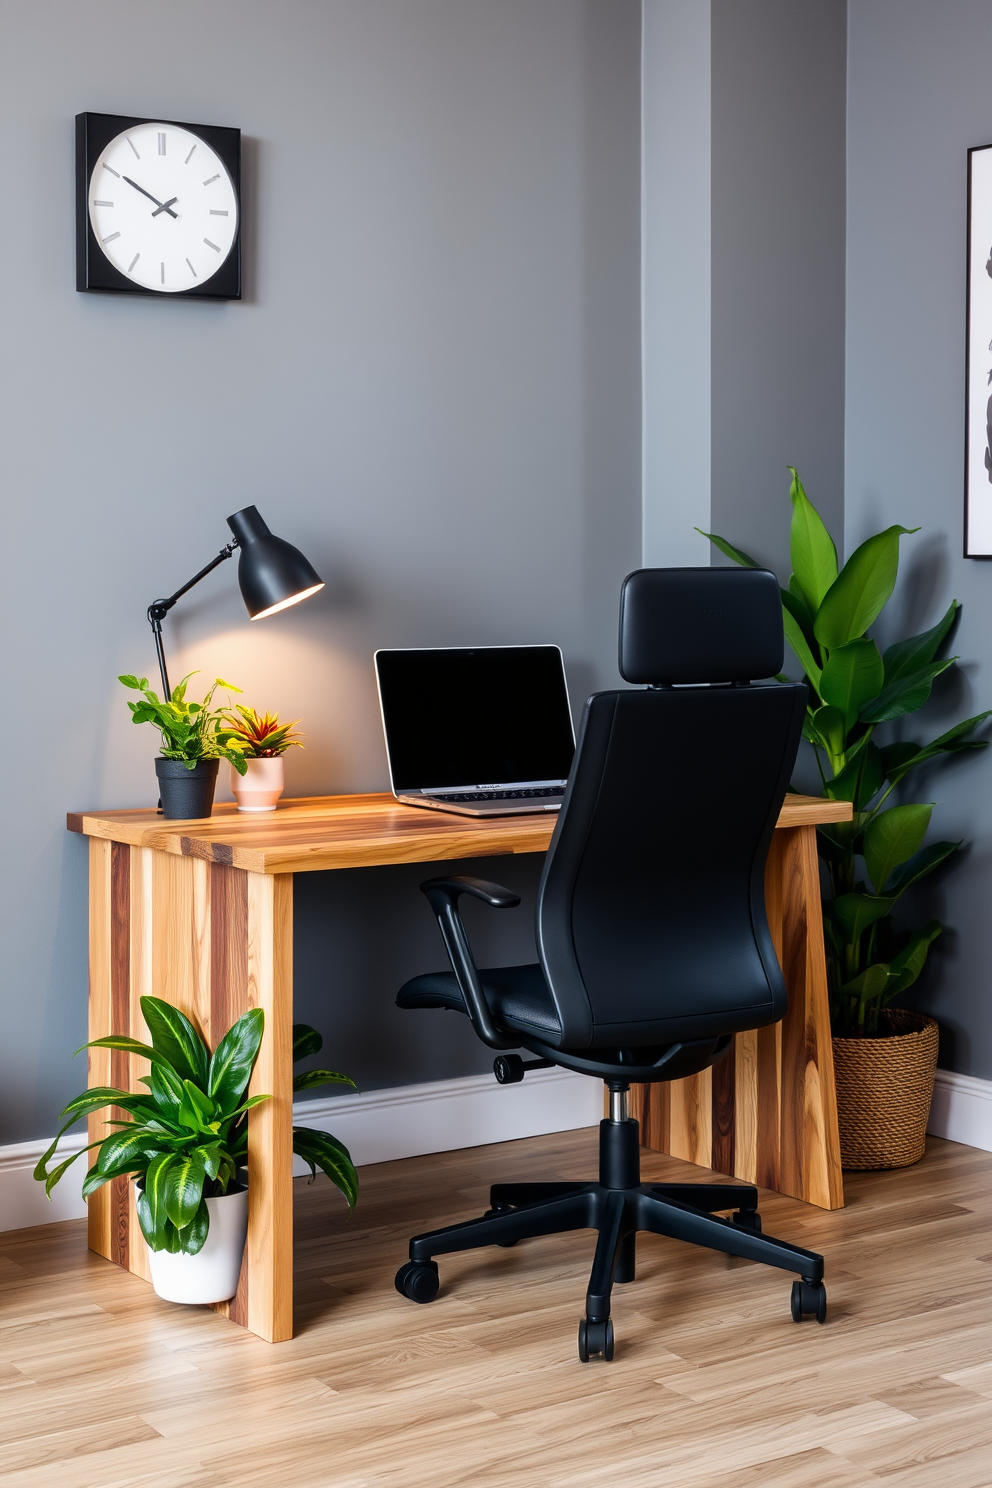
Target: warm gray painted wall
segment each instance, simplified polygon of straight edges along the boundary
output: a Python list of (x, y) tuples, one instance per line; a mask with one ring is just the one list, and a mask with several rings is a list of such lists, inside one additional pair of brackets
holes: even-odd
[[(922, 722), (914, 720), (907, 737), (933, 737), (956, 720), (992, 704), (992, 567), (962, 558), (967, 147), (992, 141), (989, 59), (992, 54), (992, 4), (978, 0), (851, 0), (850, 19), (847, 373), (847, 528), (849, 548), (892, 521), (924, 528), (919, 535), (903, 539), (903, 573), (888, 634), (921, 629), (934, 622), (954, 596), (963, 602), (963, 615), (953, 646), (963, 661), (952, 683), (937, 690)], [(935, 800), (934, 835), (970, 842), (967, 858), (913, 908), (925, 917), (934, 912), (951, 927), (936, 947), (917, 1001), (939, 1018), (944, 1031), (941, 1064), (965, 1074), (992, 1079), (992, 1023), (989, 982), (992, 881), (992, 806), (989, 756), (981, 755), (933, 774), (921, 796)]]
[[(18, 718), (4, 819), (0, 1142), (43, 1136), (85, 1072), (68, 1057), (85, 1036), (86, 846), (63, 832), (66, 808), (133, 805), (152, 800), (154, 737), (131, 729), (115, 674), (154, 665), (144, 606), (183, 581), (224, 542), (226, 514), (255, 501), (276, 531), (298, 543), (330, 582), (310, 604), (249, 628), (230, 569), (211, 576), (168, 622), (174, 676), (193, 666), (240, 681), (250, 699), (304, 719), (309, 748), (288, 761), (291, 794), (385, 786), (370, 658), (375, 645), (557, 640), (564, 647), (576, 699), (613, 680), (618, 582), (639, 560), (639, 7), (635, 0), (219, 0), (173, 0), (164, 14), (118, 0), (1, 0), (0, 107), (8, 140), (7, 227), (0, 239), (0, 454), (4, 511), (3, 688)], [(245, 131), (248, 300), (230, 305), (101, 298), (73, 290), (73, 114), (88, 109), (238, 125)], [(298, 1011), (328, 1031), (328, 1054), (367, 1087), (471, 1072), (489, 1061), (467, 1027), (441, 1015), (400, 1015), (391, 1005), (399, 981), (439, 962), (439, 946), (416, 887), (420, 869), (308, 879), (300, 894)], [(485, 931), (490, 955), (527, 955), (524, 911)], [(536, 863), (488, 863), (485, 868), (533, 893)]]
[(712, 528), (788, 577), (788, 463), (796, 466), (839, 543), (843, 538), (845, 130), (846, 0), (712, 0)]

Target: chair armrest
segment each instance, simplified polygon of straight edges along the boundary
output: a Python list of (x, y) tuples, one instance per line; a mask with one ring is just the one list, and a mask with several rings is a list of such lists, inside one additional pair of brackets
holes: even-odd
[(464, 892), (497, 908), (516, 907), (520, 902), (519, 896), (496, 884), (466, 876), (432, 879), (420, 885), (437, 918), (442, 937), (465, 1005), (476, 1033), (484, 1043), (498, 1050), (518, 1048), (519, 1039), (503, 1037), (495, 1028), (487, 1001), (483, 992), (467, 935), (458, 908), (458, 900)]
[(433, 904), (434, 900), (432, 896), (449, 897), (455, 902), (462, 892), (488, 903), (493, 908), (506, 908), (517, 907), (520, 902), (520, 896), (505, 888), (492, 882), (468, 876), (455, 876), (448, 878), (439, 878), (430, 880), (421, 885), (421, 889)]

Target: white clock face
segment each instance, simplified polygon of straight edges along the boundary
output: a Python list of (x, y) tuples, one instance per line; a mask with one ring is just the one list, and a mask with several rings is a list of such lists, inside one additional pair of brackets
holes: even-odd
[(225, 262), (234, 244), (238, 228), (238, 204), (233, 182), (221, 158), (203, 139), (175, 125), (152, 122), (124, 131), (109, 143), (99, 157), (90, 179), (88, 201), (91, 226), (104, 255), (121, 274), (146, 290), (176, 294), (207, 282)]

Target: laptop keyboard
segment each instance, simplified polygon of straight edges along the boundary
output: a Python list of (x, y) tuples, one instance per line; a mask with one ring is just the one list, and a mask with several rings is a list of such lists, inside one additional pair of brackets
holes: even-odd
[(511, 790), (484, 791), (480, 792), (430, 793), (431, 799), (455, 803), (494, 800), (504, 800), (528, 798), (562, 798), (566, 787), (554, 786), (555, 787)]

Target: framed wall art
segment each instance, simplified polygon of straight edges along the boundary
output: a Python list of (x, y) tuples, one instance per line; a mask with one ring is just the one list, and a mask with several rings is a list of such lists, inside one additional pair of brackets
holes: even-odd
[(968, 150), (968, 228), (965, 487), (965, 557), (992, 558), (992, 144)]

